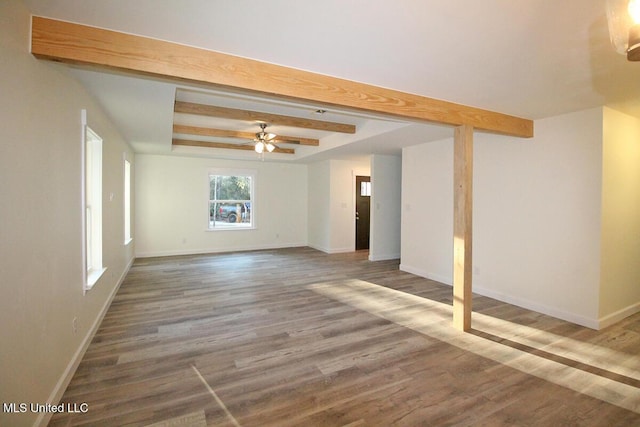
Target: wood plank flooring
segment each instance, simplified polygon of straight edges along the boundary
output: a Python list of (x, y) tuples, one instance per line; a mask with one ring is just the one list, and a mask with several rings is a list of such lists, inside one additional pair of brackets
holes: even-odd
[(88, 403), (88, 413), (53, 415), (50, 426), (396, 426), (472, 425), (493, 426), (640, 426), (640, 313), (602, 331), (594, 331), (478, 295), (474, 299), (473, 331), (461, 333), (451, 327), (452, 287), (399, 271), (397, 261), (368, 262), (366, 252), (329, 255), (307, 248), (143, 259), (135, 261), (63, 397), (62, 403)]

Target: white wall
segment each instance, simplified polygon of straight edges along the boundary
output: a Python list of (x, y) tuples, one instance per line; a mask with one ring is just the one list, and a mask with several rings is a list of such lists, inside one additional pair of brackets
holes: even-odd
[[(0, 365), (0, 402), (57, 403), (80, 359), (96, 324), (132, 260), (134, 247), (123, 245), (123, 152), (133, 159), (133, 153), (91, 97), (61, 66), (35, 59), (28, 53), (30, 20), (29, 12), (19, 0), (5, 0), (0, 3), (0, 136), (0, 237)], [(103, 230), (104, 234), (103, 261), (108, 270), (92, 289), (83, 296), (81, 173), (81, 109), (87, 109), (89, 125), (103, 138)], [(33, 425), (38, 415), (29, 413), (12, 415), (1, 412), (0, 425)], [(75, 316), (78, 320), (78, 330), (74, 334), (72, 325)], [(108, 196), (114, 194), (113, 202)]]
[(378, 155), (373, 155), (371, 159), (371, 180), (372, 184), (371, 205), (371, 225), (369, 257), (371, 261), (400, 258), (401, 226), (401, 192), (402, 160), (400, 156)]
[[(137, 240), (136, 255), (141, 257), (165, 255), (217, 252), (300, 246), (307, 245), (307, 200), (308, 196), (307, 169), (305, 165), (299, 165), (254, 161), (240, 161), (139, 154), (136, 158), (136, 204), (138, 208), (136, 219)], [(208, 212), (208, 171), (213, 168), (232, 168), (257, 170), (254, 207), (256, 230), (207, 230)]]
[(356, 175), (369, 176), (371, 170), (369, 160), (356, 161), (340, 160), (327, 160), (309, 165), (309, 246), (327, 253), (335, 253), (350, 252), (355, 250), (355, 179)]
[[(474, 153), (474, 291), (586, 326), (597, 327), (600, 268), (600, 203), (602, 179), (602, 109), (598, 108), (536, 121), (534, 138), (528, 140), (476, 133)], [(401, 269), (451, 284), (452, 279), (452, 220), (453, 202), (452, 163), (452, 139), (406, 148), (403, 152), (403, 220)]]
[(310, 247), (326, 252), (330, 252), (330, 231), (331, 227), (329, 211), (330, 211), (330, 163), (328, 160), (311, 164), (308, 167), (308, 238)]
[(401, 269), (425, 277), (445, 283), (451, 284), (453, 272), (453, 150), (452, 140), (448, 139), (410, 147), (403, 149), (402, 165), (401, 218)]
[(601, 326), (605, 326), (640, 310), (640, 120), (606, 107), (604, 113), (603, 155), (602, 216), (602, 260), (599, 313)]

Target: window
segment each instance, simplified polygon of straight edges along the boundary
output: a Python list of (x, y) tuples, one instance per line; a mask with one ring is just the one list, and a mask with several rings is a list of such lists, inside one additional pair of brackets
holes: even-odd
[(362, 181), (360, 184), (360, 196), (371, 196), (371, 183), (369, 182)]
[(83, 109), (82, 120), (83, 120), (84, 152), (84, 229), (85, 233), (84, 240), (85, 274), (84, 287), (85, 291), (91, 289), (105, 270), (102, 265), (102, 139), (90, 128), (86, 124), (86, 113)]
[(131, 229), (131, 165), (125, 156), (124, 161), (124, 186), (123, 195), (124, 199), (123, 203), (124, 207), (124, 243), (125, 245), (129, 244), (132, 240)]
[(209, 172), (209, 193), (208, 228), (212, 230), (217, 229), (243, 229), (254, 228), (255, 208), (253, 201), (254, 197), (255, 172), (219, 170)]

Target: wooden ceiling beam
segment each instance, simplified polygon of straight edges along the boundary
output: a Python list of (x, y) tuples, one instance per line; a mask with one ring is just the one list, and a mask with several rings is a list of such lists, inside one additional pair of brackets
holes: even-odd
[(533, 137), (533, 121), (491, 111), (319, 74), (165, 41), (40, 17), (33, 16), (32, 20), (31, 41), (31, 52), (35, 57), (62, 62), (103, 67), (172, 80), (225, 89), (240, 90), (248, 93), (284, 99), (315, 103), (319, 106), (335, 106), (416, 121), (445, 124), (453, 126), (467, 125), (479, 130), (521, 137)]
[(209, 105), (186, 102), (176, 101), (173, 112), (236, 120), (262, 122), (272, 125), (279, 125), (333, 132), (337, 132), (353, 134), (357, 130), (354, 125), (308, 119), (296, 117), (245, 110)]
[[(173, 132), (181, 134), (202, 136), (246, 139), (253, 140), (256, 133), (227, 130), (212, 128), (201, 127), (173, 124)], [(273, 142), (278, 143), (297, 144), (302, 145), (315, 146), (319, 146), (319, 139), (305, 138), (281, 135), (277, 135)]]
[[(210, 148), (223, 149), (230, 149), (239, 150), (254, 151), (254, 146), (251, 144), (241, 144), (225, 143), (204, 141), (192, 140), (180, 139), (174, 138), (172, 141), (172, 145), (179, 146), (189, 146)], [(273, 152), (277, 153), (290, 154), (296, 154), (294, 149), (283, 148), (276, 146)]]

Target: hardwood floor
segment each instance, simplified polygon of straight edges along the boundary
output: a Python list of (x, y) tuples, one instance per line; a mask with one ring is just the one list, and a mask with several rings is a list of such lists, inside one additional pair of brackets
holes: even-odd
[(53, 415), (50, 426), (102, 425), (209, 426), (397, 426), (439, 425), (524, 426), (640, 426), (640, 313), (602, 331), (594, 331), (484, 297), (474, 297), (473, 331), (461, 334), (451, 326), (452, 287), (399, 271), (397, 261), (368, 262), (366, 252), (330, 255), (305, 248), (137, 260), (122, 285), (61, 402), (89, 405), (86, 413)]

